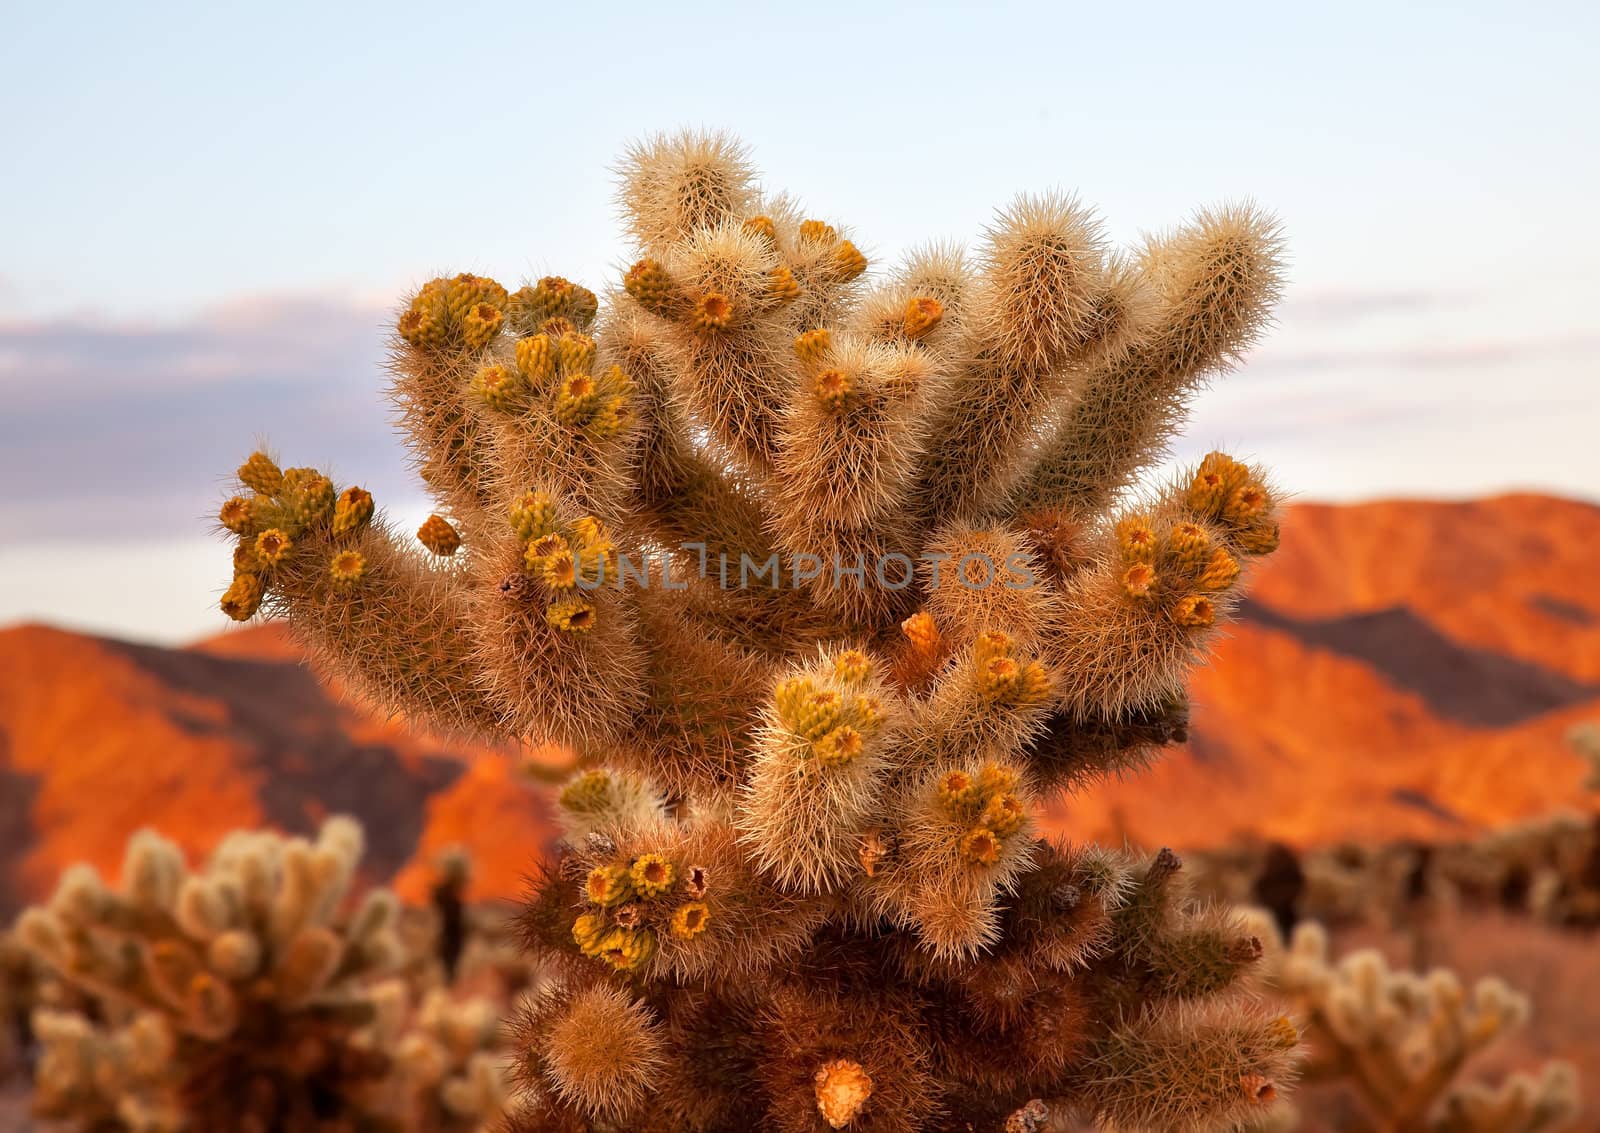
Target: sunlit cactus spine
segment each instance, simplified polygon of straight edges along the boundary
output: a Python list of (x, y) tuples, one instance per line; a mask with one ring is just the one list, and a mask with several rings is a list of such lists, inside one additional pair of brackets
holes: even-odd
[(877, 277), (850, 231), (760, 187), (743, 148), (723, 135), (692, 133), (646, 140), (623, 159), (621, 201), (633, 247), (621, 277), (591, 291), (554, 276), (515, 291), (473, 273), (432, 280), (403, 304), (393, 344), (394, 393), (417, 465), (440, 508), (412, 542), (368, 510), (367, 495), (253, 455), (220, 519), (237, 538), (230, 615), (284, 614), (323, 666), (389, 708), (437, 729), (570, 746), (582, 767), (563, 793), (569, 844), (538, 883), (522, 917), (527, 946), (558, 978), (519, 1014), (520, 1130), (909, 1130), (1024, 1128), (1078, 1114), (1121, 1129), (1219, 1130), (1256, 1113), (1293, 1074), (1295, 1028), (1238, 994), (1260, 946), (1228, 919), (1194, 912), (1173, 854), (1143, 860), (1040, 839), (1035, 816), (1048, 796), (1141, 763), (1187, 731), (1186, 676), (1232, 613), (1254, 562), (1278, 544), (1277, 494), (1259, 468), (1215, 452), (1165, 484), (1127, 491), (1164, 451), (1193, 391), (1240, 359), (1266, 323), (1282, 285), (1276, 224), (1253, 205), (1218, 208), (1129, 254), (1112, 250), (1091, 210), (1064, 195), (1023, 197), (999, 213), (977, 252), (931, 246)]

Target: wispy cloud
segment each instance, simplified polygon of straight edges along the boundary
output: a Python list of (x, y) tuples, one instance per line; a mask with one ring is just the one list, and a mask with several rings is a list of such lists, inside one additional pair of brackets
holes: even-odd
[(1380, 347), (1330, 344), (1307, 348), (1290, 346), (1280, 349), (1265, 347), (1252, 360), (1251, 373), (1257, 378), (1316, 371), (1389, 369), (1458, 371), (1533, 362), (1582, 362), (1600, 357), (1600, 335), (1578, 334), (1556, 338), (1446, 341), (1434, 344), (1415, 344)]
[(277, 442), (293, 463), (337, 462), (339, 469), (382, 491), (412, 491), (382, 393), (383, 309), (335, 297), (286, 297), (234, 301), (172, 324), (136, 324), (79, 318), (0, 324), (0, 392), (8, 409), (0, 419), (0, 475), (7, 484), (27, 487), (0, 495), (0, 521), (8, 541), (62, 537), (192, 534), (215, 503), (220, 474), (235, 466), (261, 437)]
[(1419, 313), (1469, 306), (1480, 298), (1468, 291), (1436, 291), (1418, 288), (1385, 290), (1329, 289), (1314, 290), (1294, 289), (1286, 298), (1282, 311), (1283, 321), (1301, 324), (1344, 324), (1388, 316), (1412, 316)]

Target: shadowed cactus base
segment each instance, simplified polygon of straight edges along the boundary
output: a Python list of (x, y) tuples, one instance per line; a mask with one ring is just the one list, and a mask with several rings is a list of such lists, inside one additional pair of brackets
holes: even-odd
[(583, 766), (563, 795), (570, 835), (522, 914), (526, 945), (559, 979), (518, 1016), (519, 1130), (858, 1131), (1031, 1128), (1078, 1113), (1119, 1129), (1218, 1130), (1254, 1114), (1293, 1072), (1296, 1030), (1241, 993), (1260, 946), (1227, 918), (1192, 910), (1173, 854), (1147, 860), (1039, 839), (1034, 818), (1047, 794), (1142, 764), (1186, 727), (1185, 678), (1232, 612), (1254, 561), (1277, 546), (1276, 495), (1260, 470), (1216, 452), (1165, 485), (1127, 491), (1164, 449), (1194, 390), (1235, 363), (1264, 326), (1281, 287), (1276, 224), (1252, 205), (1215, 208), (1129, 252), (1109, 247), (1094, 213), (1064, 195), (1025, 196), (1000, 212), (975, 253), (934, 245), (875, 275), (850, 232), (759, 186), (741, 146), (718, 134), (687, 134), (644, 141), (623, 159), (621, 202), (634, 246), (631, 268), (596, 292), (554, 276), (514, 291), (471, 273), (432, 280), (400, 309), (392, 353), (393, 392), (417, 466), (440, 508), (413, 543), (397, 537), (361, 491), (252, 455), (220, 520), (238, 541), (228, 613), (285, 615), (324, 667), (388, 707), (442, 731), (568, 744)]

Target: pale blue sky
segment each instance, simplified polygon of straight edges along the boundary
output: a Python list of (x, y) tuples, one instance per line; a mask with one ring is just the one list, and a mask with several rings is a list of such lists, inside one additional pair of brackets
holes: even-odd
[[(1193, 206), (1248, 194), (1282, 215), (1294, 260), (1280, 328), (1244, 370), (1201, 399), (1180, 452), (1229, 442), (1275, 464), (1294, 491), (1311, 498), (1466, 494), (1526, 487), (1600, 499), (1600, 462), (1588, 454), (1600, 429), (1600, 223), (1600, 86), (1592, 56), (1600, 24), (1592, 4), (1084, 5), (609, 5), (605, 6), (71, 4), (7, 9), (0, 64), (0, 478), (0, 622), (31, 616), (174, 640), (221, 625), (211, 607), (227, 558), (200, 535), (218, 480), (263, 430), (295, 463), (329, 460), (410, 510), (422, 507), (385, 425), (378, 369), (387, 304), (437, 270), (484, 270), (508, 281), (555, 271), (598, 286), (627, 258), (613, 215), (611, 163), (629, 138), (682, 125), (723, 127), (745, 138), (770, 184), (794, 191), (814, 213), (845, 221), (881, 260), (927, 238), (970, 239), (1015, 191), (1066, 187), (1098, 206), (1121, 239), (1180, 220)], [(138, 566), (142, 602), (86, 603), (86, 573), (107, 540)]]

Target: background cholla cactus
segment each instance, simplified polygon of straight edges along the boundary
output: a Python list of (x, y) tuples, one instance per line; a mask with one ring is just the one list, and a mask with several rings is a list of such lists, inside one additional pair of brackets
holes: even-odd
[(1576, 1073), (1569, 1064), (1552, 1062), (1535, 1075), (1517, 1073), (1493, 1087), (1462, 1072), (1471, 1057), (1528, 1021), (1528, 1000), (1497, 979), (1487, 977), (1467, 991), (1452, 972), (1439, 968), (1425, 975), (1390, 970), (1379, 952), (1367, 949), (1330, 962), (1326, 932), (1312, 921), (1298, 926), (1286, 951), (1265, 915), (1255, 919), (1269, 945), (1264, 974), (1269, 984), (1291, 1000), (1297, 1013), (1306, 1020), (1312, 1055), (1306, 1066), (1307, 1080), (1342, 1079), (1354, 1084), (1369, 1110), (1369, 1128), (1386, 1133), (1542, 1133), (1567, 1125), (1578, 1111)]
[(29, 1020), (34, 1004), (38, 979), (37, 966), (31, 954), (18, 943), (10, 931), (0, 931), (0, 1085), (23, 1069), (24, 1052), (31, 1038)]
[(1568, 735), (1568, 743), (1575, 752), (1589, 764), (1589, 773), (1585, 785), (1588, 790), (1600, 791), (1600, 723), (1590, 722), (1572, 727)]
[[(86, 866), (67, 871), (48, 905), (27, 909), (17, 923), (16, 938), (54, 976), (86, 996), (84, 1011), (41, 1008), (33, 1017), (42, 1052), (35, 1076), (39, 1111), (85, 1130), (281, 1132), (311, 1130), (474, 1133), (497, 1112), (503, 1091), (486, 1053), (495, 1032), (487, 1003), (451, 1004), (434, 992), (412, 1011), (413, 994), (400, 982), (374, 979), (404, 966), (395, 899), (386, 889), (371, 889), (347, 916), (343, 906), (363, 845), (359, 824), (342, 816), (327, 821), (315, 841), (263, 832), (236, 832), (226, 837), (199, 872), (190, 872), (175, 845), (146, 830), (130, 840), (119, 888), (109, 888)], [(426, 1064), (431, 1075), (409, 1079), (400, 1071)]]
[(177, 1133), (184, 1128), (184, 1117), (172, 1089), (174, 1047), (171, 1030), (160, 1015), (146, 1012), (127, 1024), (96, 1024), (80, 1013), (43, 1008), (34, 1013), (33, 1026), (41, 1050), (34, 1078), (34, 1112), (41, 1116), (62, 1121), (86, 1133)]
[(568, 744), (584, 768), (563, 793), (571, 845), (539, 882), (522, 919), (527, 946), (559, 976), (520, 1013), (521, 1130), (907, 1130), (1037, 1124), (1077, 1110), (1113, 1128), (1217, 1129), (1257, 1111), (1291, 1072), (1298, 1036), (1289, 1021), (1234, 993), (1260, 945), (1225, 917), (1191, 910), (1168, 851), (1143, 861), (1038, 839), (1034, 815), (1046, 795), (1141, 763), (1186, 731), (1185, 676), (1231, 611), (1251, 562), (1277, 546), (1276, 495), (1259, 470), (1216, 452), (1163, 488), (1126, 492), (1166, 443), (1192, 390), (1236, 361), (1264, 325), (1281, 284), (1275, 223), (1250, 205), (1215, 209), (1127, 254), (1109, 248), (1091, 212), (1066, 196), (1024, 197), (998, 215), (976, 256), (931, 246), (868, 285), (865, 256), (847, 232), (760, 188), (741, 148), (723, 136), (690, 134), (639, 144), (624, 160), (621, 200), (638, 259), (603, 297), (554, 275), (514, 291), (470, 273), (429, 281), (398, 315), (393, 388), (421, 474), (440, 506), (408, 547), (374, 510), (369, 493), (253, 454), (219, 517), (237, 541), (226, 612), (284, 614), (323, 664), (388, 707), (443, 730)]
[[(1416, 950), (1424, 951), (1432, 914), (1445, 910), (1497, 908), (1513, 914), (1528, 914), (1558, 927), (1585, 930), (1600, 926), (1600, 815), (1565, 809), (1488, 830), (1469, 840), (1433, 844), (1407, 840), (1375, 845), (1348, 843), (1297, 851), (1281, 844), (1250, 841), (1199, 851), (1191, 856), (1191, 876), (1198, 893), (1228, 905), (1252, 904), (1273, 909), (1285, 934), (1300, 915), (1332, 927), (1361, 923), (1384, 927), (1407, 927), (1417, 935)], [(1597, 733), (1594, 725), (1579, 725), (1568, 734), (1568, 744), (1585, 759)]]
[(405, 1116), (402, 1128), (433, 1133), (488, 1133), (500, 1116), (508, 1096), (498, 1003), (484, 998), (455, 998), (448, 987), (433, 987), (418, 1000), (405, 981), (396, 979), (379, 984), (372, 993), (378, 1015), (373, 1025), (356, 1037), (359, 1044), (387, 1053), (394, 1067), (385, 1082), (384, 1111)]

